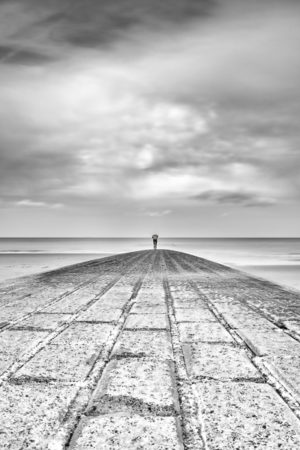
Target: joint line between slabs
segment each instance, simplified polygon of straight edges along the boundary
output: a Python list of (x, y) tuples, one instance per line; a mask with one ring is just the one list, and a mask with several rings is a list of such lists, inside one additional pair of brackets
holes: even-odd
[(195, 282), (189, 280), (188, 282), (191, 287), (196, 293), (200, 293), (204, 296), (204, 300), (208, 308), (218, 321), (230, 334), (235, 342), (239, 345), (243, 347), (252, 363), (265, 380), (266, 383), (272, 387), (279, 396), (293, 413), (298, 421), (300, 419), (299, 402), (294, 397), (292, 392), (285, 386), (281, 380), (276, 377), (257, 355), (253, 351), (244, 340), (236, 332), (226, 320), (221, 313), (220, 314), (209, 298), (208, 294), (203, 289), (199, 288)]
[[(51, 332), (34, 347), (27, 352), (23, 353), (19, 359), (11, 364), (0, 376), (0, 385), (11, 377), (37, 354), (47, 346), (53, 340), (59, 335), (73, 324), (81, 313), (86, 310), (94, 304), (120, 280), (129, 272), (133, 270), (137, 264), (129, 269), (125, 269), (121, 274), (116, 277), (110, 282), (93, 298), (86, 304), (81, 307), (69, 320), (61, 324), (61, 325)], [(147, 254), (142, 260), (142, 262), (147, 258)], [(135, 257), (133, 260), (137, 259)], [(33, 312), (30, 316), (34, 314)]]
[[(181, 416), (181, 425), (183, 432), (183, 445), (185, 450), (203, 449), (207, 449), (207, 445), (205, 437), (204, 426), (203, 420), (200, 411), (200, 406), (197, 400), (194, 389), (187, 372), (185, 361), (180, 340), (178, 327), (175, 316), (175, 312), (172, 295), (170, 291), (167, 273), (168, 271), (165, 256), (162, 264), (163, 278), (163, 282), (170, 326), (171, 341), (173, 350), (177, 392), (179, 401)], [(182, 392), (185, 388), (188, 392)], [(170, 255), (167, 254), (168, 260)]]
[[(151, 269), (151, 265), (145, 268), (144, 274), (139, 277), (133, 289), (133, 293), (124, 307), (124, 311), (117, 324), (115, 332), (104, 351), (104, 358), (96, 360), (87, 377), (82, 388), (80, 388), (75, 397), (59, 429), (53, 437), (49, 448), (56, 449), (54, 450), (69, 448), (69, 445), (85, 410), (101, 378), (106, 367), (111, 360), (114, 347), (122, 332), (131, 308), (138, 293), (142, 286), (143, 281), (147, 274)], [(140, 265), (143, 263), (149, 258), (149, 254), (146, 254), (144, 258), (135, 265)], [(134, 265), (130, 271), (132, 271), (135, 267)]]

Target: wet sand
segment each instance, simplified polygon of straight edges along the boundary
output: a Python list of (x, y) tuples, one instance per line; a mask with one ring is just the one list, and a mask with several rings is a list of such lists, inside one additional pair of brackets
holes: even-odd
[(110, 449), (115, 450), (149, 449), (153, 450), (212, 449), (300, 449), (300, 294), (219, 264), (187, 254), (165, 250), (121, 254), (28, 277), (0, 285), (1, 315), (0, 344), (1, 445), (3, 449)]
[(72, 253), (74, 254), (54, 253), (43, 254), (31, 253), (25, 253), (5, 254), (0, 254), (0, 282), (19, 277), (36, 274), (69, 265), (79, 263), (97, 258), (109, 256), (107, 253), (97, 254), (80, 254)]

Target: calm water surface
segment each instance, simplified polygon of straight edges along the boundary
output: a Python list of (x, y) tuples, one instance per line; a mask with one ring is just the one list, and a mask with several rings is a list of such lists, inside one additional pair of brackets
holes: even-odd
[[(159, 238), (159, 247), (185, 252), (223, 263), (294, 288), (300, 289), (300, 238), (283, 239), (229, 238)], [(111, 254), (147, 249), (152, 247), (151, 238), (49, 238), (45, 239), (41, 238), (0, 238), (0, 280), (42, 271)]]

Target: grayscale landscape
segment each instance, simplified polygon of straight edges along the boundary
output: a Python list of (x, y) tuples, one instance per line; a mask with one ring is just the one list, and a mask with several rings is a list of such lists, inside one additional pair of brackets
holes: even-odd
[(0, 0), (0, 450), (300, 450), (300, 137), (299, 124), (300, 102), (300, 2), (293, 0)]

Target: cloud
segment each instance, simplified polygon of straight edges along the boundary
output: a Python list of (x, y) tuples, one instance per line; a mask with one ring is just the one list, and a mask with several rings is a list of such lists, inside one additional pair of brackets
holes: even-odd
[(207, 202), (220, 203), (220, 204), (239, 205), (248, 207), (267, 206), (275, 205), (276, 201), (272, 198), (268, 198), (264, 197), (258, 192), (249, 191), (249, 192), (230, 191), (222, 190), (221, 191), (215, 190), (209, 190), (193, 196), (192, 198), (196, 200)]
[(158, 211), (146, 211), (144, 214), (151, 217), (160, 217), (165, 216), (171, 214), (172, 210), (166, 209), (168, 210)]
[(0, 117), (3, 125), (0, 134), (1, 153), (0, 184), (2, 198), (15, 206), (21, 201), (51, 205), (62, 203), (68, 205), (110, 205), (120, 200), (125, 204), (146, 204), (146, 210), (153, 214), (162, 214), (176, 203), (194, 206), (196, 202), (215, 205), (262, 206), (299, 201), (299, 135), (298, 125), (300, 93), (299, 88), (300, 66), (297, 44), (300, 38), (299, 7), (289, 1), (281, 5), (277, 2), (243, 2), (243, 12), (238, 8), (236, 2), (218, 3), (194, 1), (153, 2), (124, 0), (120, 2), (71, 2), (71, 8), (66, 3), (26, 1), (0, 4), (5, 22), (0, 22), (2, 61), (0, 76)]
[(40, 201), (35, 201), (28, 199), (23, 199), (15, 202), (16, 206), (21, 207), (48, 207), (56, 209), (59, 208), (63, 207), (63, 205), (62, 203), (58, 203), (50, 204)]
[(0, 61), (11, 64), (32, 65), (38, 64), (42, 64), (53, 61), (53, 58), (49, 55), (30, 49), (22, 48), (19, 46), (0, 46)]

